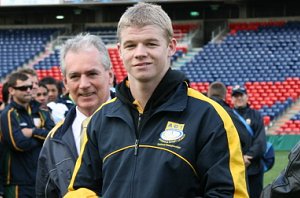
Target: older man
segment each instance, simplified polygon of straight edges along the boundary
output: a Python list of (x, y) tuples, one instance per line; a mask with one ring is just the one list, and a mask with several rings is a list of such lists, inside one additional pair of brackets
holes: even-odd
[(41, 152), (38, 163), (37, 185), (36, 186), (37, 197), (62, 197), (67, 192), (67, 188), (74, 168), (75, 163), (80, 152), (80, 141), (82, 136), (81, 131), (81, 125), (83, 121), (91, 116), (99, 106), (111, 98), (110, 88), (113, 82), (113, 74), (111, 68), (111, 64), (108, 52), (104, 44), (99, 37), (87, 34), (85, 35), (81, 34), (67, 41), (61, 49), (61, 67), (64, 78), (64, 83), (77, 106), (72, 108), (63, 122), (58, 123), (46, 140)]

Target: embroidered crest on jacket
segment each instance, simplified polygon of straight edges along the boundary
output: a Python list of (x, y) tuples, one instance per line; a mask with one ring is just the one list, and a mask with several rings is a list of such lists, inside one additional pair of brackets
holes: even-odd
[(159, 141), (163, 142), (164, 143), (174, 143), (182, 141), (184, 139), (185, 135), (183, 132), (184, 126), (184, 124), (181, 124), (169, 121), (164, 131), (162, 132), (161, 132)]

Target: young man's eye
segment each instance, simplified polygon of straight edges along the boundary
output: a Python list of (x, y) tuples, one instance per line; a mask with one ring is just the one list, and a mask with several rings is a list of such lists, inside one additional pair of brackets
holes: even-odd
[(124, 46), (125, 49), (132, 48), (136, 45), (133, 44), (129, 44)]

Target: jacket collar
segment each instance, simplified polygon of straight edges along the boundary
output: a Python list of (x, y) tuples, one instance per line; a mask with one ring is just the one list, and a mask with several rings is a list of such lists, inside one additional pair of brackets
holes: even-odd
[[(174, 70), (169, 69), (159, 84), (154, 91), (152, 95), (147, 103), (145, 107), (144, 112), (151, 111), (164, 104), (168, 103), (169, 99), (174, 96), (174, 92), (176, 92), (180, 84), (184, 84), (185, 89), (185, 91), (187, 86), (185, 85), (189, 82), (188, 81), (184, 74), (181, 72)], [(116, 95), (122, 102), (127, 104), (133, 108), (137, 108), (133, 104), (134, 99), (127, 85), (126, 81), (128, 81), (127, 77), (123, 82), (118, 85), (116, 89)], [(176, 100), (176, 106), (178, 103), (177, 102)]]
[[(74, 105), (69, 111), (66, 116), (65, 120), (63, 122), (62, 126), (57, 130), (53, 136), (54, 140), (55, 139), (61, 140), (63, 136), (67, 133), (68, 129), (72, 126), (74, 119), (75, 121), (76, 115), (76, 105)], [(110, 94), (111, 98), (115, 97), (115, 93), (114, 92), (110, 92)]]
[(20, 111), (24, 111), (27, 112), (27, 108), (26, 110), (25, 107), (19, 104), (13, 100), (12, 100), (10, 104), (10, 106), (11, 106), (16, 109)]
[[(188, 82), (185, 77), (181, 72), (169, 70), (166, 75), (162, 80), (150, 98), (147, 104), (143, 114), (153, 115), (158, 112), (165, 111), (171, 111), (176, 112), (183, 111), (186, 107), (188, 98), (187, 95)], [(124, 104), (134, 110), (136, 111), (136, 106), (132, 104), (134, 100), (131, 94), (129, 89), (126, 85), (127, 78), (122, 83), (117, 86), (116, 93), (117, 98), (115, 102), (105, 110), (105, 116), (119, 117), (125, 120), (132, 116), (128, 108), (124, 108)]]
[(30, 104), (31, 110), (32, 108), (32, 113), (36, 113), (40, 111), (41, 110), (40, 107), (41, 104), (37, 101), (35, 100), (31, 100)]
[(71, 108), (67, 114), (65, 120), (63, 122), (62, 126), (57, 130), (53, 136), (53, 139), (56, 139), (61, 140), (65, 133), (67, 133), (68, 129), (69, 128), (71, 127), (74, 120), (76, 116), (76, 106), (75, 106)]
[(212, 99), (220, 104), (222, 105), (220, 106), (224, 106), (230, 108), (230, 105), (223, 100), (223, 99), (213, 96), (210, 98)]

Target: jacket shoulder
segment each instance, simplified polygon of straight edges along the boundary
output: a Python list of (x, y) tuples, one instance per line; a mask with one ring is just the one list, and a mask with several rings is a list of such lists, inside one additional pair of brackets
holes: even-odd
[(48, 134), (46, 138), (46, 140), (50, 138), (53, 138), (55, 134), (59, 131), (64, 123), (64, 120), (63, 120), (59, 122), (54, 126), (54, 127)]

